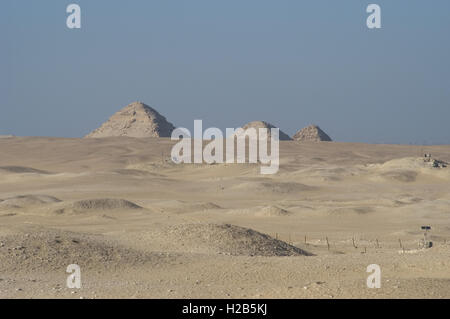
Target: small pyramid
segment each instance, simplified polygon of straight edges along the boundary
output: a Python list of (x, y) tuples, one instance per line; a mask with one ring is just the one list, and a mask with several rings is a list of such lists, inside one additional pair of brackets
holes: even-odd
[(311, 125), (309, 126), (304, 128), (296, 133), (292, 138), (296, 141), (313, 141), (317, 142), (324, 141), (332, 141), (332, 139), (319, 127), (315, 125)]
[(168, 122), (165, 117), (149, 106), (140, 102), (134, 102), (124, 108), (116, 113), (107, 121), (98, 128), (86, 136), (86, 138), (97, 138), (117, 136), (138, 137), (170, 137), (172, 132), (175, 128), (172, 123)]
[[(268, 129), (268, 135), (270, 138), (271, 134), (271, 128), (277, 128), (273, 125), (264, 121), (255, 121), (248, 123), (241, 128), (245, 130), (249, 128), (254, 128), (257, 130), (257, 134), (259, 128), (264, 128)], [(284, 141), (288, 140), (292, 140), (292, 138), (285, 133), (283, 131), (279, 130), (279, 140), (284, 140)]]

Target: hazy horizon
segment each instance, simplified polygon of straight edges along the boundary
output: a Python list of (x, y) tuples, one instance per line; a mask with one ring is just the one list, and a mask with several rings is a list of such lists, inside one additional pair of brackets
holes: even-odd
[[(318, 124), (334, 141), (400, 144), (450, 144), (450, 62), (449, 21), (450, 2), (441, 0), (430, 3), (423, 1), (311, 1), (229, 1), (213, 2), (204, 0), (163, 2), (159, 1), (88, 1), (84, 0), (32, 2), (20, 0), (5, 0), (0, 11), (0, 33), (2, 40), (0, 55), (0, 135), (74, 137), (81, 137), (98, 127), (113, 114), (131, 102), (139, 100), (154, 108), (176, 126), (191, 128), (195, 119), (202, 119), (205, 127), (238, 127), (253, 120), (262, 120), (272, 123), (291, 136), (298, 130), (310, 124)], [(382, 30), (369, 30), (364, 23), (368, 15), (365, 10), (369, 3), (378, 3), (382, 9)], [(70, 31), (66, 26), (66, 8), (69, 3), (78, 3), (82, 10), (82, 29)]]

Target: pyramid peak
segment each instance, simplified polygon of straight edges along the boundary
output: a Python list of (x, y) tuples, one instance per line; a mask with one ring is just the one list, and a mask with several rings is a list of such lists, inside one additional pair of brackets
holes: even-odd
[(133, 102), (124, 107), (125, 108), (131, 108), (135, 107), (140, 108), (151, 108), (151, 107), (144, 103), (139, 101), (134, 101), (136, 102)]
[(136, 110), (141, 110), (148, 111), (152, 113), (158, 113), (155, 109), (148, 105), (142, 102), (132, 102), (120, 110), (119, 112), (131, 109)]
[(247, 127), (263, 127), (270, 128), (275, 127), (275, 126), (265, 121), (253, 121), (248, 123), (242, 128)]
[[(242, 127), (244, 130), (249, 128), (253, 128), (257, 129), (262, 128), (272, 129), (273, 128), (277, 128), (277, 127), (270, 123), (265, 121), (253, 121), (246, 124)], [(279, 130), (279, 140), (292, 140), (289, 136), (280, 129)], [(268, 133), (270, 137), (270, 130)]]
[(293, 137), (294, 140), (299, 141), (332, 141), (332, 140), (318, 125), (312, 124), (302, 129), (296, 133)]
[(165, 117), (160, 114), (153, 108), (142, 102), (137, 101), (129, 104), (117, 112), (98, 128), (86, 136), (88, 138), (95, 138), (115, 136), (142, 137), (170, 137), (172, 132), (175, 128), (172, 123), (168, 122)]

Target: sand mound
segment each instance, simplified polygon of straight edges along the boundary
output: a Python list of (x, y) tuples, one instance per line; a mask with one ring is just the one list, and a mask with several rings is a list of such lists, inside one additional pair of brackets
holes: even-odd
[(173, 130), (175, 129), (172, 123), (168, 122), (165, 117), (152, 108), (140, 102), (135, 102), (130, 104), (115, 114), (106, 122), (103, 125), (86, 136), (88, 138), (98, 138), (116, 136), (141, 137), (170, 137)]
[(190, 202), (178, 200), (169, 200), (167, 201), (163, 201), (153, 205), (159, 207), (160, 211), (165, 212), (177, 213), (178, 214), (185, 213), (189, 213), (199, 211), (215, 210), (222, 209), (222, 207), (212, 202)]
[(425, 162), (423, 158), (409, 157), (405, 157), (407, 158), (402, 158), (390, 160), (381, 164), (368, 164), (367, 167), (371, 169), (376, 169), (384, 171), (397, 170), (411, 170), (425, 172), (447, 172), (447, 169), (441, 169), (432, 167), (429, 163)]
[(148, 254), (121, 247), (115, 243), (108, 243), (105, 239), (98, 236), (92, 236), (68, 232), (44, 230), (39, 232), (25, 233), (4, 236), (0, 237), (0, 266), (2, 271), (19, 272), (29, 273), (34, 272), (53, 270), (60, 272), (64, 274), (67, 266), (71, 264), (78, 264), (82, 271), (89, 269), (97, 270), (108, 268), (119, 268), (125, 265), (137, 265), (150, 262), (155, 265), (168, 262), (172, 259), (168, 254), (162, 254), (154, 253)]
[(391, 171), (385, 172), (381, 174), (382, 177), (396, 181), (403, 182), (412, 182), (416, 181), (418, 174), (418, 172), (410, 170), (394, 170), (396, 171)]
[(390, 160), (381, 164), (369, 164), (368, 167), (382, 170), (403, 169), (416, 170), (425, 167), (423, 160), (419, 158), (407, 157), (408, 158), (403, 158)]
[(249, 215), (257, 217), (279, 217), (288, 216), (292, 214), (292, 213), (284, 209), (271, 205), (267, 205), (269, 206), (259, 206), (246, 209), (237, 209), (229, 211), (228, 214), (237, 215)]
[(156, 173), (143, 170), (135, 169), (131, 169), (125, 168), (127, 169), (117, 169), (113, 171), (114, 173), (125, 176), (138, 177), (165, 177), (163, 176), (165, 175)]
[(51, 213), (59, 215), (68, 214), (81, 214), (83, 213), (101, 211), (101, 212), (108, 211), (120, 211), (137, 210), (142, 209), (142, 207), (132, 202), (122, 199), (115, 199), (106, 198), (102, 199), (94, 199), (82, 200), (74, 202), (69, 204), (63, 203), (52, 207)]
[(0, 208), (21, 208), (29, 206), (57, 203), (62, 201), (57, 198), (52, 196), (46, 195), (22, 195), (0, 200)]
[(174, 242), (182, 243), (184, 250), (189, 250), (198, 252), (219, 253), (234, 255), (253, 256), (289, 256), (310, 255), (309, 253), (298, 248), (264, 234), (258, 232), (254, 230), (227, 224), (220, 225), (216, 224), (186, 224), (169, 227), (160, 235)]
[(189, 209), (196, 210), (207, 210), (218, 209), (222, 209), (222, 207), (212, 202), (198, 202), (200, 203), (195, 203), (188, 205)]
[(286, 194), (298, 193), (307, 191), (311, 191), (316, 189), (316, 187), (310, 186), (303, 184), (295, 182), (247, 182), (236, 185), (232, 189), (251, 192), (258, 193)]
[(331, 214), (335, 214), (341, 216), (344, 214), (352, 214), (363, 215), (371, 213), (375, 211), (375, 209), (371, 207), (344, 207), (340, 208), (332, 209)]
[[(269, 123), (262, 121), (254, 121), (249, 123), (248, 123), (242, 127), (245, 130), (251, 128), (257, 129), (256, 130), (257, 135), (258, 133), (260, 128), (263, 128), (268, 129), (267, 131), (269, 138), (271, 135), (271, 130), (272, 128), (276, 128), (275, 126)], [(292, 140), (287, 134), (280, 130), (279, 131), (279, 140)]]
[(284, 209), (280, 208), (276, 206), (265, 206), (263, 207), (262, 207), (255, 212), (255, 216), (272, 217), (287, 216), (291, 214), (290, 212)]
[(361, 170), (357, 168), (353, 167), (334, 167), (330, 165), (332, 167), (327, 167), (323, 165), (311, 165), (310, 167), (304, 168), (291, 172), (287, 172), (286, 175), (291, 176), (297, 176), (303, 180), (323, 181), (327, 182), (330, 181), (334, 182), (343, 180), (345, 178), (356, 176), (361, 174)]
[(1, 168), (0, 166), (0, 171), (2, 171), (8, 173), (20, 174), (24, 173), (39, 174), (50, 174), (50, 172), (42, 170), (32, 168), (28, 167), (16, 166), (2, 166)]
[(423, 158), (406, 157), (408, 158), (393, 159), (381, 164), (370, 164), (366, 165), (370, 172), (375, 174), (375, 178), (381, 177), (381, 178), (400, 182), (409, 183), (414, 182), (421, 176), (435, 177), (441, 179), (450, 179), (450, 170), (443, 168), (434, 168), (427, 163), (424, 162)]
[(73, 203), (73, 209), (78, 210), (104, 210), (125, 209), (141, 209), (140, 206), (132, 202), (122, 199), (91, 199), (89, 200), (81, 200)]
[(332, 141), (332, 139), (319, 127), (315, 125), (311, 125), (309, 126), (304, 128), (296, 133), (293, 137), (294, 140), (299, 141), (311, 141), (315, 142), (326, 141)]

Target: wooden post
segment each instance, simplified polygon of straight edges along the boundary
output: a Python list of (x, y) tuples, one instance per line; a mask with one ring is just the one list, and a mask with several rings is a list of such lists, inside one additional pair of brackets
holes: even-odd
[(401, 239), (399, 239), (400, 248), (403, 250), (404, 253), (405, 250), (402, 244)]
[(352, 240), (353, 246), (356, 250), (357, 247), (355, 243), (355, 238), (353, 236)]
[(377, 238), (376, 241), (376, 247), (379, 248), (379, 242)]
[(330, 249), (330, 247), (328, 237), (326, 237), (327, 246), (328, 252)]
[(307, 236), (305, 234), (304, 240), (306, 246), (307, 244)]

